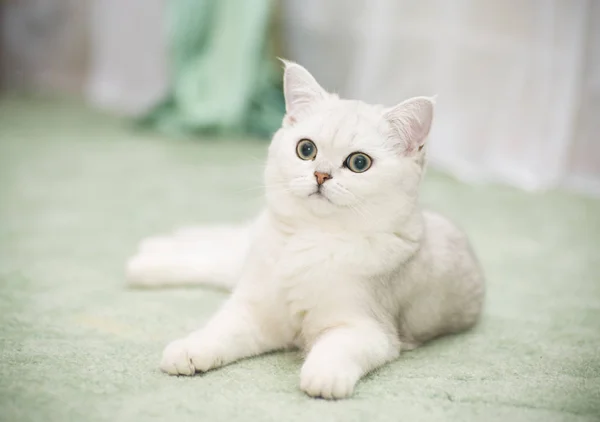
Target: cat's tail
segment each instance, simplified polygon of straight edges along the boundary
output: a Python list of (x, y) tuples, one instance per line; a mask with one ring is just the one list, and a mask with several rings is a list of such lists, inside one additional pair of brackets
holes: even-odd
[(191, 227), (179, 230), (169, 235), (149, 238), (141, 242), (137, 252), (128, 262), (126, 266), (126, 273), (129, 285), (137, 287), (160, 287), (202, 285), (213, 285), (231, 290), (235, 285), (240, 275), (250, 241), (250, 226), (223, 226), (219, 227)]

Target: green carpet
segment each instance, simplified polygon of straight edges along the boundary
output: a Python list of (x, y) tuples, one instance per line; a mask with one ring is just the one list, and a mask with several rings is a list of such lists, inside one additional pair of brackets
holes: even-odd
[(600, 201), (566, 193), (527, 194), (507, 187), (466, 186), (436, 172), (429, 172), (424, 188), (423, 203), (454, 218), (469, 232), (489, 279), (487, 305), (482, 323), (471, 333), (442, 339), (406, 355), (363, 380), (350, 401), (330, 402), (307, 398), (298, 388), (301, 359), (297, 353), (274, 354), (248, 360), (205, 375), (188, 378), (167, 377), (156, 369), (163, 346), (206, 320), (227, 296), (213, 289), (146, 291), (126, 289), (122, 266), (140, 238), (185, 224), (241, 220), (253, 215), (261, 205), (261, 165), (267, 144), (259, 141), (174, 140), (135, 131), (119, 121), (63, 103), (11, 99), (0, 102), (0, 421), (209, 421), (541, 421), (600, 421)]

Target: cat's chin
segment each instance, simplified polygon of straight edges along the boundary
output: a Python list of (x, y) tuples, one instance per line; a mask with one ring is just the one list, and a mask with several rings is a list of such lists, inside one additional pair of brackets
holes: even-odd
[(331, 205), (335, 205), (325, 194), (320, 191), (316, 191), (308, 195), (309, 199), (311, 199), (321, 201), (325, 201), (331, 204)]
[(338, 212), (340, 207), (324, 194), (322, 193), (314, 193), (305, 198), (309, 209), (315, 216), (325, 217), (329, 216)]

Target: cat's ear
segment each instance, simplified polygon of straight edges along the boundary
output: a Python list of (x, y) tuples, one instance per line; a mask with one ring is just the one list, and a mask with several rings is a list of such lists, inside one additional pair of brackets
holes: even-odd
[(327, 98), (329, 95), (318, 83), (312, 75), (303, 67), (295, 63), (284, 60), (282, 61), (285, 67), (283, 82), (286, 110), (286, 116), (283, 122), (290, 125), (294, 124), (303, 113), (314, 103)]
[(396, 142), (404, 147), (403, 153), (408, 154), (421, 150), (429, 133), (432, 122), (435, 97), (414, 97), (403, 102), (396, 106), (386, 110), (384, 116), (391, 126), (392, 136)]

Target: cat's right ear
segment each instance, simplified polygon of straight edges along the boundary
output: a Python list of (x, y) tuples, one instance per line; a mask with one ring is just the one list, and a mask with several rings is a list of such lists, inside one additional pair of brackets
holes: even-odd
[(286, 115), (284, 119), (284, 126), (290, 126), (297, 122), (313, 103), (323, 100), (327, 98), (329, 94), (322, 88), (311, 74), (303, 67), (293, 62), (282, 60), (285, 67), (283, 80), (286, 111)]

